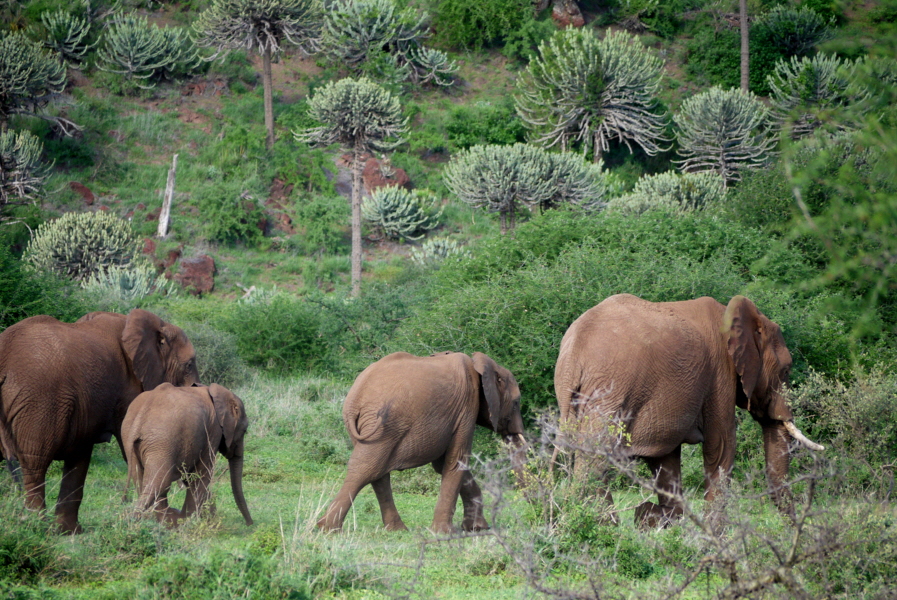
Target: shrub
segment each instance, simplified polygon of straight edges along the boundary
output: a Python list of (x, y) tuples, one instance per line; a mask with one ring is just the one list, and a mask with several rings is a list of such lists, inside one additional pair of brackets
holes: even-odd
[(31, 316), (46, 314), (64, 321), (73, 321), (89, 310), (83, 303), (71, 283), (52, 274), (36, 273), (11, 254), (4, 240), (0, 240), (0, 331), (17, 322)]
[(194, 196), (203, 217), (205, 235), (210, 240), (228, 243), (241, 242), (249, 244), (257, 243), (263, 236), (264, 229), (264, 214), (254, 195), (255, 190), (244, 187), (247, 183), (252, 187), (252, 182), (244, 182), (220, 179), (200, 188)]
[(526, 130), (522, 120), (517, 116), (512, 102), (507, 98), (506, 101), (498, 103), (479, 101), (474, 104), (455, 107), (450, 112), (445, 127), (445, 133), (451, 143), (458, 148), (465, 149), (475, 145), (492, 144), (507, 145), (525, 141)]
[(717, 174), (709, 172), (679, 174), (671, 171), (665, 173), (643, 176), (636, 184), (633, 192), (608, 200), (608, 210), (619, 211), (625, 214), (640, 214), (652, 209), (665, 207), (677, 212), (700, 210), (723, 200), (726, 194), (724, 182)]
[(46, 34), (43, 42), (45, 46), (58, 54), (60, 58), (68, 67), (81, 68), (86, 54), (95, 44), (89, 44), (87, 38), (90, 32), (90, 24), (87, 18), (76, 16), (64, 10), (43, 13), (40, 18)]
[(537, 56), (538, 47), (544, 42), (554, 35), (557, 30), (555, 22), (549, 18), (539, 18), (541, 19), (526, 20), (519, 29), (512, 30), (506, 33), (502, 53), (507, 58), (523, 63), (527, 63)]
[(57, 549), (55, 536), (50, 534), (48, 525), (39, 514), (25, 510), (22, 505), (21, 495), (4, 488), (0, 513), (0, 582), (33, 583), (47, 569), (51, 567), (61, 559)]
[(424, 190), (411, 191), (399, 186), (389, 186), (375, 190), (371, 196), (362, 202), (362, 215), (364, 219), (375, 226), (387, 237), (400, 240), (404, 239), (415, 240), (422, 238), (429, 231), (438, 226), (442, 208), (437, 208), (437, 199), (431, 192)]
[(72, 212), (40, 225), (28, 245), (23, 258), (39, 271), (50, 272), (79, 281), (87, 280), (94, 274), (112, 267), (136, 266), (145, 260), (140, 253), (140, 241), (132, 231), (130, 223), (105, 211), (79, 213)]
[(349, 232), (350, 205), (342, 196), (333, 195), (331, 196), (319, 196), (298, 199), (294, 206), (295, 215), (294, 226), (298, 232), (288, 240), (287, 246), (303, 254), (312, 254), (321, 253), (334, 254), (346, 249)]
[(527, 23), (533, 19), (533, 9), (531, 0), (442, 0), (436, 5), (433, 24), (440, 42), (451, 47), (479, 50), (485, 47), (500, 45), (511, 32), (519, 31)]
[(240, 355), (237, 337), (232, 333), (222, 331), (208, 324), (182, 322), (178, 324), (183, 328), (194, 347), (196, 352), (200, 381), (207, 385), (211, 383), (217, 383), (225, 387), (234, 388), (243, 384), (249, 373), (246, 364)]
[(258, 293), (238, 301), (229, 309), (211, 324), (236, 336), (236, 345), (241, 358), (249, 364), (274, 373), (304, 372), (319, 366), (326, 349), (326, 340), (319, 335), (321, 325), (319, 311), (302, 299), (274, 291), (270, 293)]

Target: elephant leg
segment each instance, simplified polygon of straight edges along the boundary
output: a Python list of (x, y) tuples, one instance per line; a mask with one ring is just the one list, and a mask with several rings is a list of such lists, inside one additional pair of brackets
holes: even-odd
[(435, 533), (452, 533), (453, 529), (452, 521), (465, 474), (473, 479), (468, 470), (469, 452), (463, 454), (455, 450), (450, 449), (441, 460), (442, 464), (441, 474), (442, 478), (439, 496), (437, 502), (431, 529)]
[(180, 514), (177, 510), (171, 508), (168, 503), (168, 495), (171, 484), (176, 478), (176, 470), (171, 466), (160, 466), (149, 461), (144, 461), (143, 484), (138, 502), (138, 508), (142, 511), (153, 510), (157, 521), (173, 524)]
[[(369, 449), (358, 444), (350, 457), (347, 468), (347, 474), (342, 486), (323, 517), (317, 523), (317, 527), (329, 531), (338, 531), (342, 529), (343, 522), (357, 495), (364, 486), (383, 477), (386, 473), (369, 468), (368, 465), (374, 464), (378, 466), (386, 462), (379, 458), (380, 454), (375, 454)], [(388, 452), (383, 454), (388, 456)]]
[[(489, 526), (483, 515), (483, 507), (482, 494), (478, 485), (469, 470), (465, 470), (462, 479), (460, 491), (464, 513), (462, 524), (463, 531), (475, 531), (488, 530)], [(432, 463), (434, 470), (441, 475), (444, 464), (442, 457)]]
[(46, 509), (45, 499), (46, 473), (52, 461), (44, 459), (43, 457), (23, 456), (19, 466), (22, 476), (25, 493), (25, 507), (30, 510), (37, 511), (42, 511)]
[(182, 511), (183, 517), (186, 518), (199, 511), (208, 499), (214, 468), (214, 461), (215, 457), (213, 454), (211, 457), (207, 456), (203, 462), (199, 465), (197, 472), (198, 477), (192, 478), (188, 486), (185, 502)]
[(60, 486), (60, 491), (55, 510), (57, 524), (62, 532), (75, 534), (83, 531), (78, 522), (78, 511), (83, 498), (83, 492), (92, 452), (92, 445), (87, 453), (77, 458), (68, 458), (64, 461), (62, 478)]
[(635, 509), (635, 521), (637, 525), (647, 528), (667, 527), (676, 519), (682, 515), (683, 510), (681, 504), (681, 446), (677, 446), (674, 451), (665, 456), (657, 458), (645, 458), (646, 462), (652, 471), (658, 491), (658, 506), (650, 502), (644, 502)]
[(383, 523), (387, 531), (408, 530), (400, 516), (395, 505), (391, 488), (390, 473), (387, 474), (371, 483), (380, 506)]

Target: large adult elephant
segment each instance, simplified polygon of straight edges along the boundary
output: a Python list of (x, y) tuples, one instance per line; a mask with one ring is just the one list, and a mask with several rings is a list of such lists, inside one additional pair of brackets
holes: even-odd
[(630, 456), (644, 458), (664, 493), (658, 494), (659, 506), (647, 501), (636, 509), (636, 521), (649, 525), (662, 524), (682, 512), (675, 499), (681, 488), (680, 453), (682, 443), (702, 443), (707, 501), (713, 501), (722, 478), (729, 476), (734, 462), (736, 443), (735, 406), (746, 409), (763, 429), (766, 469), (774, 501), (781, 510), (789, 508), (783, 487), (790, 463), (789, 442), (793, 438), (818, 451), (823, 448), (807, 440), (793, 424), (793, 415), (781, 391), (787, 382), (793, 361), (778, 325), (763, 315), (749, 299), (736, 295), (726, 306), (709, 297), (679, 302), (653, 303), (628, 294), (611, 296), (579, 317), (563, 336), (555, 373), (555, 389), (561, 413), (562, 431), (595, 424), (607, 428), (607, 417), (620, 418), (625, 425), (623, 451)]
[[(122, 437), (128, 464), (128, 478), (136, 483), (139, 497), (138, 506), (140, 510), (154, 509), (157, 520), (175, 524), (179, 518), (187, 518), (200, 509), (208, 497), (215, 466), (216, 451), (228, 458), (232, 494), (247, 525), (254, 524), (243, 493), (242, 476), (244, 457), (244, 437), (249, 424), (243, 401), (229, 390), (219, 385), (179, 387), (164, 382), (153, 390), (142, 393), (131, 403), (122, 425)], [(171, 483), (180, 479), (188, 488), (182, 512), (169, 507), (167, 498)]]
[(37, 510), (45, 509), (45, 473), (53, 460), (63, 460), (63, 474), (55, 512), (58, 525), (63, 532), (79, 533), (78, 513), (94, 443), (109, 442), (114, 435), (121, 446), (121, 425), (129, 405), (137, 395), (166, 381), (180, 386), (199, 382), (194, 348), (181, 329), (144, 310), (134, 309), (127, 315), (104, 312), (89, 313), (74, 323), (64, 323), (48, 316), (36, 316), (23, 320), (0, 333), (0, 444), (9, 467), (19, 463), (24, 481), (26, 507)]
[[(450, 532), (459, 493), (464, 507), (463, 529), (469, 531), (489, 528), (483, 516), (482, 494), (468, 468), (475, 425), (479, 424), (498, 433), (520, 449), (523, 444), (523, 423), (520, 411), (520, 390), (512, 374), (483, 353), (466, 354), (450, 352), (424, 357), (399, 352), (387, 356), (369, 366), (357, 377), (344, 402), (343, 419), (353, 444), (344, 483), (318, 526), (326, 530), (339, 530), (358, 492), (369, 483), (374, 488), (380, 507), (383, 522), (387, 530), (407, 530), (394, 504), (389, 473), (429, 464), (443, 477), (431, 529), (435, 532)], [(521, 456), (518, 451), (515, 459), (520, 467)]]

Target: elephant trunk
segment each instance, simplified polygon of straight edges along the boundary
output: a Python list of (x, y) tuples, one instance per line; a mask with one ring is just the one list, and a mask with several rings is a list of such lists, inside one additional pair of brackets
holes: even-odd
[(237, 505), (247, 525), (253, 525), (253, 521), (250, 514), (242, 488), (243, 457), (241, 451), (239, 454), (229, 459), (229, 468), (232, 492)]
[(772, 499), (777, 508), (783, 513), (793, 517), (793, 505), (791, 492), (786, 483), (790, 462), (789, 444), (790, 440), (787, 429), (782, 421), (772, 421), (762, 424), (766, 466), (767, 481)]

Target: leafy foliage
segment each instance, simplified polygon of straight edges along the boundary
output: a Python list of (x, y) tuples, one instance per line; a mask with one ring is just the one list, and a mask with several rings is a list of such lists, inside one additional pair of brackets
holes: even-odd
[(150, 90), (156, 83), (150, 79), (166, 76), (170, 77), (176, 73), (183, 72), (187, 73), (198, 64), (198, 58), (193, 44), (185, 30), (173, 27), (162, 29), (150, 24), (145, 17), (126, 15), (112, 23), (103, 39), (103, 44), (98, 50), (98, 67), (102, 70), (123, 76), (128, 85)]
[[(769, 77), (769, 85), (772, 91), (773, 115), (779, 126), (787, 129), (794, 138), (805, 137), (831, 120), (831, 111), (858, 105), (868, 96), (868, 91), (855, 84), (856, 63), (845, 61), (833, 55), (818, 54), (810, 58), (792, 58), (789, 62), (781, 61), (776, 66), (775, 73)], [(838, 125), (843, 128), (848, 123), (842, 118)]]
[(703, 209), (721, 201), (726, 195), (725, 183), (719, 176), (711, 172), (687, 173), (680, 174), (672, 171), (653, 175), (646, 175), (639, 179), (632, 192), (608, 200), (608, 210), (621, 212), (625, 214), (639, 214), (657, 208), (667, 208), (679, 212)]
[(26, 204), (36, 201), (42, 194), (45, 182), (49, 175), (49, 169), (42, 159), (43, 146), (40, 140), (27, 131), (16, 132), (12, 130), (0, 133), (0, 222), (10, 218), (8, 214), (10, 206)]
[(603, 164), (589, 165), (573, 153), (550, 153), (533, 145), (519, 143), (509, 146), (490, 145), (474, 146), (455, 155), (442, 174), (449, 189), (463, 201), (473, 206), (501, 214), (503, 232), (514, 227), (517, 213), (525, 206), (545, 209), (568, 203), (587, 208), (601, 207), (609, 187), (607, 179), (601, 170)]
[(621, 140), (631, 151), (633, 142), (650, 156), (663, 150), (665, 120), (656, 98), (662, 72), (662, 61), (650, 53), (634, 36), (621, 32), (611, 32), (600, 41), (591, 30), (570, 28), (559, 32), (539, 48), (539, 56), (533, 60), (518, 79), (515, 100), (518, 113), (529, 129), (533, 141), (548, 148), (555, 147), (566, 150), (579, 143), (583, 154), (592, 153), (596, 160), (604, 152), (608, 152), (611, 139)]
[(210, 240), (228, 243), (243, 242), (251, 244), (258, 242), (263, 235), (264, 214), (253, 193), (255, 189), (246, 189), (243, 182), (232, 180), (211, 182), (196, 192), (195, 197), (204, 220), (204, 233)]
[(8, 33), (0, 30), (0, 133), (4, 133), (10, 115), (19, 113), (32, 114), (47, 105), (51, 99), (63, 91), (66, 81), (66, 73), (64, 64), (47, 54), (39, 43), (33, 41), (21, 33)]
[(465, 149), (475, 145), (490, 144), (512, 144), (525, 141), (526, 130), (521, 119), (516, 114), (512, 102), (494, 103), (481, 101), (471, 105), (463, 105), (452, 109), (444, 129), (449, 141), (458, 148)]
[(501, 44), (513, 32), (518, 31), (533, 19), (532, 1), (528, 0), (443, 0), (437, 4), (434, 13), (434, 27), (440, 42), (454, 48), (463, 48), (476, 50)]
[(429, 231), (438, 226), (442, 208), (436, 208), (437, 199), (431, 192), (424, 190), (415, 190), (411, 191), (399, 186), (388, 186), (374, 191), (370, 198), (362, 202), (362, 217), (382, 231), (388, 238), (415, 240), (422, 238)]
[(297, 235), (290, 239), (289, 245), (304, 254), (329, 253), (337, 253), (345, 247), (348, 234), (350, 210), (349, 204), (343, 197), (334, 195), (299, 199), (294, 206), (295, 214), (294, 225), (297, 230)]
[(724, 91), (716, 86), (706, 91), (686, 99), (674, 119), (679, 128), (677, 134), (679, 145), (677, 152), (684, 157), (681, 161), (683, 171), (715, 171), (727, 184), (739, 180), (741, 171), (760, 167), (766, 164), (777, 140), (769, 134), (768, 110), (752, 93), (734, 89)]
[(25, 250), (24, 259), (39, 271), (55, 273), (68, 278), (80, 281), (87, 280), (94, 274), (112, 267), (119, 267), (139, 264), (143, 259), (140, 253), (140, 241), (132, 231), (130, 223), (106, 212), (99, 212), (68, 213), (39, 227)]

